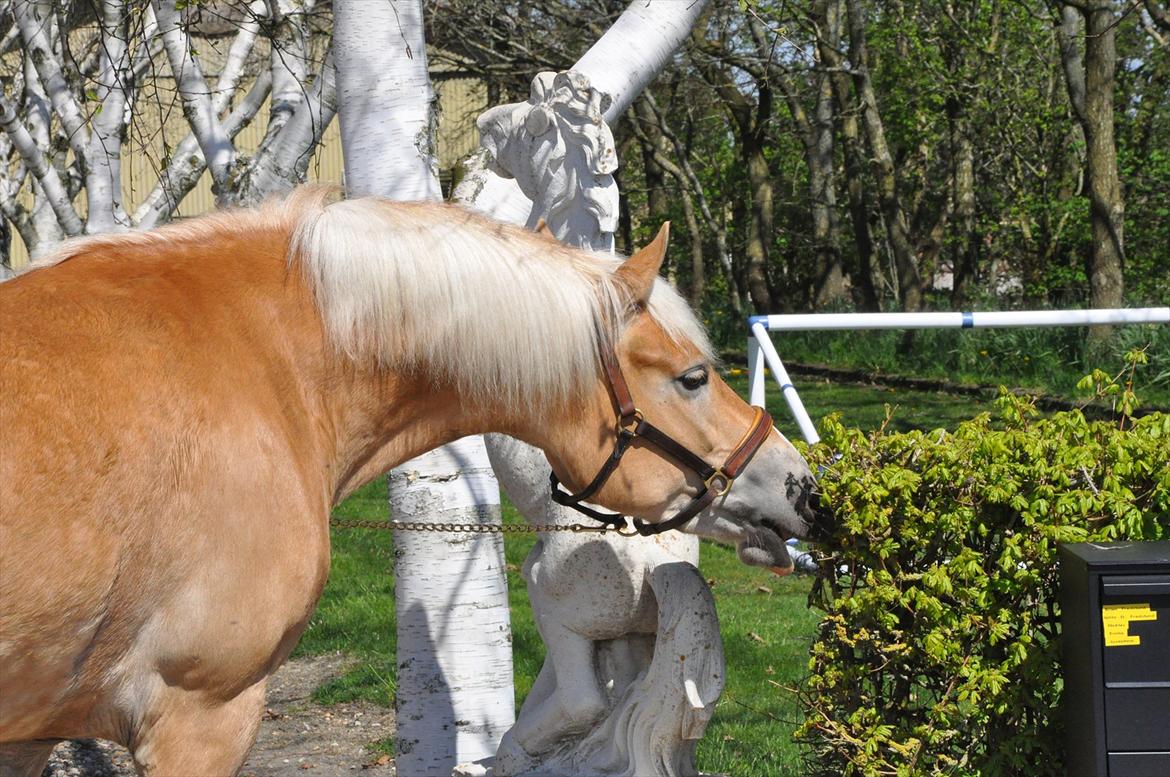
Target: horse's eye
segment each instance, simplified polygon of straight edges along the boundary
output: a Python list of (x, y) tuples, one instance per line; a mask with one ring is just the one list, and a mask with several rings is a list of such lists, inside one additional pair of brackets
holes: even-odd
[(708, 371), (704, 368), (697, 368), (682, 375), (678, 380), (684, 388), (690, 391), (694, 391), (707, 384), (708, 380)]

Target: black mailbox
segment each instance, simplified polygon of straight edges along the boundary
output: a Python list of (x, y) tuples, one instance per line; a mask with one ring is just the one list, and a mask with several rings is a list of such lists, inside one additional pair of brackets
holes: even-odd
[(1170, 542), (1142, 542), (1138, 543), (1080, 543), (1060, 546), (1061, 595), (1064, 671), (1064, 709), (1067, 732), (1067, 773), (1076, 777), (1170, 777)]

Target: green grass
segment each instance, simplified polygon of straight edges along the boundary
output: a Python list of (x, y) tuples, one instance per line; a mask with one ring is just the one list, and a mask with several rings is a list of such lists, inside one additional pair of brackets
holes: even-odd
[[(814, 423), (830, 413), (839, 413), (844, 424), (866, 430), (876, 429), (886, 423), (888, 408), (889, 418), (887, 428), (897, 431), (925, 428), (949, 427), (983, 412), (994, 410), (992, 400), (977, 396), (961, 396), (939, 392), (926, 392), (868, 386), (839, 385), (820, 379), (793, 378), (797, 393)], [(800, 438), (799, 431), (780, 389), (769, 373), (765, 391), (765, 404), (782, 433), (792, 439)], [(745, 371), (734, 368), (725, 371), (724, 379), (743, 397), (747, 392), (747, 376)]]
[[(802, 715), (792, 690), (805, 676), (808, 650), (819, 615), (805, 606), (811, 581), (798, 575), (779, 579), (762, 570), (741, 565), (731, 549), (704, 542), (701, 552), (701, 570), (711, 582), (720, 618), (727, 663), (727, 687), (698, 752), (701, 769), (746, 776), (799, 774), (799, 751), (790, 738)], [(313, 697), (324, 704), (359, 699), (391, 706), (395, 691), (395, 652), (393, 550), (390, 534), (381, 531), (336, 529), (332, 533), (332, 572), (318, 607), (298, 647), (297, 656), (342, 651), (358, 659), (357, 667), (318, 689)], [(896, 394), (878, 389), (809, 382), (799, 384), (801, 396), (814, 420), (831, 411), (841, 412), (848, 424), (873, 429), (887, 420), (886, 404), (893, 405), (891, 424), (894, 428), (947, 426), (989, 408), (987, 400), (899, 390)], [(534, 541), (530, 536), (508, 536), (505, 543), (513, 634), (516, 697), (518, 706), (530, 689), (545, 657), (519, 570)], [(335, 510), (335, 515), (348, 518), (385, 519), (388, 508), (384, 477), (359, 490)], [(768, 388), (766, 404), (787, 435), (797, 436), (785, 404), (773, 382)], [(742, 394), (746, 389), (746, 375), (729, 374), (728, 381)], [(516, 522), (523, 520), (510, 505), (504, 504), (504, 521)], [(383, 741), (377, 750), (384, 751), (393, 744)]]

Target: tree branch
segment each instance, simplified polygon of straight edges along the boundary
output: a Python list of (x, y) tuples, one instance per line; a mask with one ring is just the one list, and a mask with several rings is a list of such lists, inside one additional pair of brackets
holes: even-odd
[(1064, 70), (1070, 102), (1075, 118), (1083, 125), (1085, 118), (1085, 72), (1078, 42), (1081, 32), (1080, 27), (1082, 16), (1081, 12), (1075, 5), (1065, 2), (1059, 6), (1061, 21), (1057, 29), (1059, 43), (1061, 63)]
[[(60, 225), (69, 236), (80, 235), (84, 230), (84, 226), (73, 206), (67, 191), (63, 185), (56, 169), (45, 157), (28, 131), (19, 120), (14, 106), (0, 93), (0, 123), (28, 169), (40, 184), (51, 207)], [(30, 251), (38, 241), (34, 240), (29, 246)]]
[(236, 195), (237, 201), (244, 204), (255, 203), (274, 193), (287, 190), (303, 180), (314, 150), (337, 111), (337, 96), (333, 53), (331, 48), (306, 100), (302, 102), (278, 134), (265, 142), (248, 163), (246, 171), (241, 175)]
[(305, 3), (303, 8), (290, 0), (267, 0), (268, 15), (272, 26), (270, 45), (270, 64), (272, 83), (269, 123), (266, 138), (279, 132), (305, 98), (305, 85), (307, 74), (305, 16), (311, 9), (312, 3)]
[(187, 119), (203, 153), (214, 182), (213, 189), (218, 197), (226, 195), (229, 184), (229, 177), (236, 158), (236, 150), (214, 111), (208, 88), (201, 69), (192, 52), (189, 38), (183, 27), (184, 20), (176, 8), (175, 0), (152, 0), (160, 31)]
[[(716, 219), (712, 211), (702, 183), (690, 164), (686, 147), (670, 125), (651, 93), (647, 91), (640, 97), (655, 115), (661, 135), (671, 143), (678, 161), (677, 165), (671, 162), (655, 147), (654, 160), (676, 179), (681, 187), (693, 193), (705, 221), (715, 237), (719, 262), (724, 271), (733, 305), (738, 305), (740, 296), (730, 252), (727, 247), (726, 229)], [(635, 127), (635, 132), (641, 132), (640, 128)]]
[[(193, 133), (185, 137), (172, 156), (169, 166), (159, 177), (159, 181), (135, 212), (133, 217), (137, 229), (150, 229), (169, 220), (181, 201), (196, 184), (207, 167), (205, 158)], [(242, 128), (248, 125), (259, 111), (271, 89), (271, 71), (265, 70), (260, 72), (246, 96), (223, 123), (224, 128), (230, 138), (234, 138)]]
[[(208, 166), (197, 136), (193, 128), (177, 146), (165, 171), (161, 173), (155, 186), (134, 212), (133, 221), (138, 229), (149, 229), (168, 220), (183, 198), (196, 184)], [(265, 10), (264, 0), (254, 0), (248, 7), (248, 18), (240, 24), (230, 47), (211, 99), (211, 109), (217, 117), (226, 110), (235, 94), (258, 35), (261, 15)], [(272, 74), (268, 71), (261, 71), (245, 98), (224, 122), (224, 130), (231, 139), (254, 118), (270, 89)]]
[(14, 0), (13, 13), (25, 45), (26, 56), (31, 59), (47, 95), (64, 128), (69, 145), (84, 170), (89, 168), (88, 133), (85, 126), (85, 119), (64, 75), (59, 60), (54, 51), (49, 34), (52, 16), (51, 9), (47, 0)]
[(89, 166), (86, 172), (87, 214), (87, 232), (96, 233), (127, 229), (130, 225), (122, 203), (120, 162), (125, 109), (131, 84), (131, 57), (128, 43), (129, 31), (129, 16), (126, 0), (102, 0), (100, 26), (101, 46), (100, 69), (98, 76), (97, 94), (101, 107), (91, 121), (92, 130), (90, 140)]

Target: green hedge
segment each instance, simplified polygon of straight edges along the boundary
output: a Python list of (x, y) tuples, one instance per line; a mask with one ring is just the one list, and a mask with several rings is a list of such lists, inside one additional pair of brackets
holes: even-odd
[(807, 775), (1063, 775), (1057, 543), (1093, 540), (1149, 540), (1170, 538), (1170, 415), (1154, 414), (1135, 420), (1132, 374), (1145, 355), (1134, 351), (1124, 379), (1096, 372), (1081, 384), (1116, 406), (1114, 422), (1088, 421), (1079, 410), (1041, 418), (1027, 399), (1001, 392), (997, 417), (986, 413), (949, 431), (862, 434), (831, 419), (824, 424), (824, 442), (806, 453), (812, 463), (826, 467), (820, 481), (824, 499), (837, 513), (832, 559), (825, 562), (811, 599), (826, 611), (811, 652), (809, 680), (802, 692), (806, 718), (797, 735), (808, 747)]

